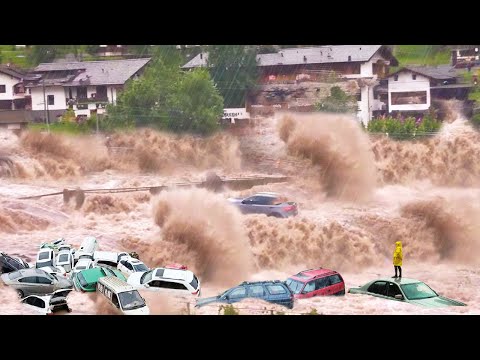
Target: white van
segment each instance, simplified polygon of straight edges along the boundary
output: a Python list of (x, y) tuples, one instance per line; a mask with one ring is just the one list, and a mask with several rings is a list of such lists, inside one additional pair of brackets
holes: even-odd
[(119, 254), (118, 252), (106, 251), (95, 251), (93, 255), (94, 263), (94, 267), (98, 267), (102, 266), (107, 267), (114, 269), (117, 269)]
[(49, 266), (54, 267), (55, 267), (56, 263), (55, 262), (55, 254), (53, 250), (49, 248), (43, 248), (38, 252), (36, 260), (35, 268), (40, 268)]
[(99, 246), (98, 241), (95, 237), (91, 236), (87, 236), (83, 241), (79, 249), (75, 253), (75, 260), (79, 259), (81, 255), (92, 255), (93, 257), (93, 253), (98, 250)]
[(105, 297), (107, 301), (121, 311), (125, 315), (149, 315), (150, 311), (143, 298), (135, 288), (119, 278), (112, 276), (107, 276), (99, 279), (97, 283), (97, 289), (98, 293)]
[(58, 253), (56, 260), (56, 266), (59, 267), (59, 266), (63, 267), (66, 273), (67, 273), (71, 272), (74, 266), (74, 260), (71, 251), (67, 250), (63, 250)]

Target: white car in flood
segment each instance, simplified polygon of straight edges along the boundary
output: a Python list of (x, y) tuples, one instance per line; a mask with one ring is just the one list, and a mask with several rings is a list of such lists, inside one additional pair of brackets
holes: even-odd
[(176, 293), (189, 293), (198, 296), (200, 295), (200, 281), (191, 271), (183, 269), (156, 268), (144, 273), (137, 272), (133, 273), (128, 277), (127, 282), (131, 285), (138, 289), (145, 289), (150, 291), (154, 291)]
[(132, 274), (136, 272), (146, 272), (150, 270), (144, 263), (137, 259), (128, 257), (129, 258), (123, 258), (118, 264), (117, 269), (126, 275), (127, 277)]
[(84, 270), (90, 269), (94, 267), (94, 264), (92, 259), (91, 256), (87, 255), (82, 255), (76, 264), (72, 271), (72, 276), (81, 271)]
[(24, 298), (19, 301), (30, 309), (36, 312), (46, 315), (52, 314), (57, 311), (64, 310), (69, 312), (72, 310), (68, 307), (66, 298), (71, 291), (71, 289), (62, 289), (54, 292), (54, 293), (47, 295), (31, 295)]

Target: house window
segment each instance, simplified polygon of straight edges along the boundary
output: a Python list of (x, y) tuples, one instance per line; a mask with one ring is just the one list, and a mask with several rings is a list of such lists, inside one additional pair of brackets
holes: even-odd
[(362, 101), (362, 93), (361, 92), (356, 95), (356, 100), (358, 101)]
[(52, 105), (54, 105), (54, 95), (48, 95), (47, 98), (47, 102), (49, 106)]
[(412, 74), (412, 79), (415, 80), (416, 80), (416, 74)]
[(6, 93), (6, 85), (0, 85), (0, 93)]
[(427, 104), (427, 91), (418, 91), (414, 92), (391, 92), (391, 105), (404, 105), (423, 104)]
[(394, 75), (394, 81), (398, 81), (398, 75)]

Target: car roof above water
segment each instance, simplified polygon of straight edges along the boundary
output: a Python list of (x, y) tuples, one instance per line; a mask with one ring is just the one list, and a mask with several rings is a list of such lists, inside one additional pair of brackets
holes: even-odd
[(134, 291), (135, 289), (134, 287), (122, 280), (116, 277), (112, 276), (107, 276), (99, 279), (98, 282), (106, 286), (107, 286), (117, 293), (119, 293), (127, 291)]
[(302, 271), (290, 277), (292, 279), (302, 282), (306, 282), (315, 278), (337, 274), (339, 273), (335, 271), (330, 269), (323, 268), (319, 268), (317, 269), (311, 269)]
[(393, 282), (401, 285), (418, 283), (422, 283), (422, 281), (416, 279), (406, 278), (402, 278), (404, 277), (400, 278), (381, 278), (374, 280), (370, 281), (372, 282), (383, 281), (389, 282)]

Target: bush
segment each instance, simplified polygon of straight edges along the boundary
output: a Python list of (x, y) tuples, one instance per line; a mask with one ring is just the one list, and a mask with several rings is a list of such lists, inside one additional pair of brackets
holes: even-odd
[(344, 92), (341, 88), (337, 86), (333, 86), (330, 90), (330, 95), (323, 100), (319, 102), (315, 105), (317, 110), (322, 112), (345, 113), (353, 113), (357, 111), (357, 103), (355, 97), (351, 96)]
[(385, 117), (373, 119), (368, 123), (367, 130), (371, 133), (385, 133), (397, 139), (411, 139), (417, 136), (431, 135), (439, 130), (441, 123), (433, 114), (428, 114), (421, 118), (416, 119), (413, 117), (401, 118)]
[(220, 309), (223, 309), (224, 313), (224, 315), (239, 315), (239, 311), (232, 305), (224, 305), (226, 306), (221, 306)]
[(310, 312), (306, 313), (303, 314), (305, 315), (319, 315), (316, 309), (317, 308), (312, 308)]
[(480, 113), (475, 114), (472, 118), (471, 121), (475, 126), (480, 126)]

